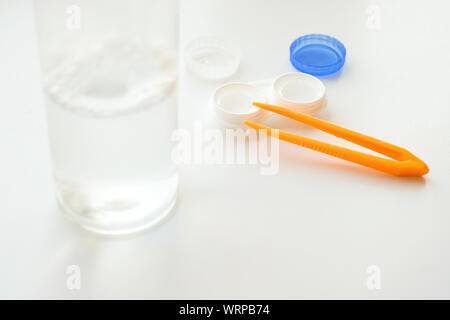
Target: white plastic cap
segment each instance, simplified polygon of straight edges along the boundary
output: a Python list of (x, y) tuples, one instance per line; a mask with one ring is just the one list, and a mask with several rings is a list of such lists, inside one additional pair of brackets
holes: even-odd
[(325, 107), (327, 102), (326, 95), (326, 90), (324, 85), (320, 79), (308, 74), (297, 72), (283, 74), (274, 80), (273, 86), (273, 90), (272, 94), (275, 104), (287, 107), (296, 111), (307, 113), (314, 113)]
[(212, 100), (215, 116), (224, 123), (233, 126), (244, 126), (243, 122), (246, 120), (255, 121), (260, 121), (264, 119), (266, 115), (265, 111), (257, 107), (252, 105), (252, 102), (266, 102), (266, 98), (263, 92), (256, 87), (249, 84), (236, 82), (226, 84), (218, 88), (213, 95)]

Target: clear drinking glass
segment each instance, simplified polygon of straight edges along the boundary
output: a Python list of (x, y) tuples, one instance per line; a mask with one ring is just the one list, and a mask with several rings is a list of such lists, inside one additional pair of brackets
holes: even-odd
[(176, 125), (177, 37), (178, 0), (35, 0), (35, 17), (38, 36), (43, 86), (47, 108), (49, 137), (58, 202), (63, 211), (86, 229), (105, 234), (124, 234), (139, 231), (149, 227), (160, 221), (169, 213), (175, 202), (178, 180), (176, 168), (171, 159), (171, 134)]

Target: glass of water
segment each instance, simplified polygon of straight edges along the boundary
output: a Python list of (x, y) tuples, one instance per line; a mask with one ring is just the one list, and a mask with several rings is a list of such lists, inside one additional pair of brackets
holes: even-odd
[(176, 125), (177, 37), (178, 0), (36, 0), (34, 4), (36, 25), (38, 36), (44, 94), (46, 100), (50, 146), (58, 202), (63, 212), (86, 229), (103, 234), (116, 235), (137, 232), (155, 225), (168, 215), (175, 203), (178, 180), (176, 168), (171, 158), (171, 135)]

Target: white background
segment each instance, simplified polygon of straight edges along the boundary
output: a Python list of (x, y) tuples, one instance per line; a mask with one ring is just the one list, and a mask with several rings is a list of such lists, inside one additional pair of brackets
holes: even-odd
[[(62, 217), (56, 206), (49, 159), (44, 106), (40, 89), (39, 69), (31, 2), (0, 0), (0, 198), (0, 298), (369, 298), (450, 298), (450, 212), (449, 208), (450, 172), (450, 94), (448, 78), (450, 72), (449, 1), (372, 1), (236, 0), (218, 1), (184, 0), (181, 5), (181, 48), (195, 37), (209, 35), (231, 38), (242, 50), (241, 69), (231, 80), (248, 81), (270, 78), (292, 70), (288, 57), (288, 48), (292, 40), (304, 34), (323, 33), (335, 36), (346, 45), (348, 52), (346, 64), (339, 75), (323, 80), (328, 90), (329, 106), (319, 117), (404, 147), (427, 162), (431, 170), (425, 178), (400, 178), (389, 176), (286, 143), (280, 143), (280, 172), (273, 176), (261, 176), (257, 166), (185, 166), (180, 169), (179, 199), (174, 216), (159, 228), (130, 239), (106, 240), (81, 231)], [(201, 81), (186, 73), (182, 67), (179, 113), (179, 125), (186, 129), (203, 117), (208, 99), (218, 83)], [(66, 288), (66, 270), (69, 265), (79, 265), (81, 269), (81, 289), (73, 292)], [(381, 290), (368, 290), (366, 268), (375, 264), (381, 268)], [(381, 10), (381, 30), (371, 30), (366, 26), (368, 5), (378, 5)], [(287, 130), (341, 144), (338, 140), (292, 123)]]

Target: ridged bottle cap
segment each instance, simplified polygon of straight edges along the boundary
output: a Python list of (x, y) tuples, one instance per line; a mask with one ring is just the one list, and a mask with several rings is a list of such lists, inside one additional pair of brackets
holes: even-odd
[(345, 62), (346, 54), (346, 47), (337, 39), (327, 35), (315, 34), (311, 34), (300, 37), (293, 42), (290, 47), (290, 59), (293, 66), (298, 70), (302, 72), (317, 76), (323, 76), (335, 73), (341, 69)]

